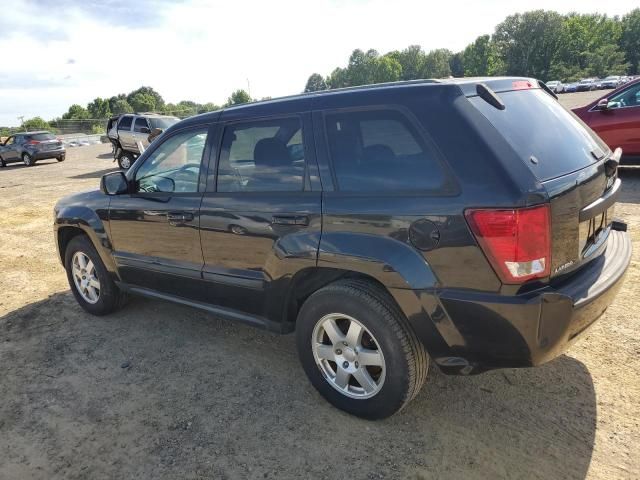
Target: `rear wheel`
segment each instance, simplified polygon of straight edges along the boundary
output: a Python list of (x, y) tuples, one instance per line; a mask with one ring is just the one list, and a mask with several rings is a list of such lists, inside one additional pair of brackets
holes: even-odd
[(0, 168), (4, 168), (6, 165), (5, 161), (0, 157)]
[(94, 315), (105, 315), (114, 311), (121, 307), (125, 298), (124, 294), (118, 289), (88, 237), (81, 235), (73, 238), (69, 243), (65, 252), (65, 266), (70, 287), (77, 301), (83, 309)]
[(30, 167), (34, 165), (35, 163), (35, 159), (34, 161), (33, 157), (26, 153), (23, 153), (22, 158), (23, 162), (25, 166)]
[(57, 161), (59, 162), (63, 162), (64, 161), (66, 157), (65, 155), (60, 155), (62, 156), (57, 157)]
[(130, 168), (134, 161), (133, 155), (131, 153), (127, 152), (123, 152), (121, 151), (119, 156), (118, 159), (118, 164), (121, 170), (127, 170)]
[(425, 381), (428, 367), (428, 358), (424, 348), (389, 295), (381, 289), (367, 282), (350, 280), (337, 282), (321, 289), (308, 298), (300, 310), (296, 327), (296, 337), (299, 356), (306, 374), (321, 395), (336, 407), (355, 415), (370, 419), (385, 418), (399, 411), (418, 393)]

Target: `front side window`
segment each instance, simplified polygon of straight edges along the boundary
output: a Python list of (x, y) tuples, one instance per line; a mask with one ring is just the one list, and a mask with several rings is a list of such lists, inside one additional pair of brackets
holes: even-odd
[(300, 191), (303, 189), (304, 168), (304, 151), (300, 119), (296, 117), (229, 125), (225, 129), (218, 171), (217, 191), (222, 192)]
[(347, 192), (400, 192), (432, 190), (443, 186), (445, 179), (441, 166), (434, 152), (417, 133), (404, 115), (394, 110), (368, 111), (334, 113), (326, 115), (327, 134), (332, 163), (339, 190)]
[(142, 129), (145, 128), (148, 130), (149, 127), (145, 118), (140, 117), (135, 120), (134, 127), (134, 131), (137, 132), (142, 132)]
[(615, 95), (610, 98), (608, 104), (608, 108), (618, 108), (633, 107), (640, 106), (640, 83), (639, 83)]
[(6, 140), (5, 145), (13, 145), (15, 142), (15, 137), (10, 137), (10, 138)]
[(119, 120), (118, 125), (118, 130), (130, 130), (132, 123), (133, 117), (129, 116), (124, 116)]
[(207, 128), (203, 128), (179, 133), (167, 139), (153, 151), (134, 175), (138, 192), (162, 192), (166, 193), (181, 192), (197, 192), (199, 175), (207, 137)]

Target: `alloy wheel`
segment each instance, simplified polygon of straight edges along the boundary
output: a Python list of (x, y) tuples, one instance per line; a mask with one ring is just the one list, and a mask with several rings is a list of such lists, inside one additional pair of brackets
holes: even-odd
[(97, 303), (100, 297), (100, 282), (97, 276), (97, 272), (92, 261), (85, 253), (78, 251), (73, 255), (72, 262), (72, 274), (75, 286), (78, 292), (85, 301), (91, 304)]
[(367, 328), (355, 318), (339, 313), (333, 313), (324, 316), (317, 322), (312, 335), (312, 348), (315, 361), (328, 383), (342, 394), (351, 398), (364, 399), (373, 397), (380, 391), (384, 383), (386, 372), (386, 367), (383, 353), (378, 342)]

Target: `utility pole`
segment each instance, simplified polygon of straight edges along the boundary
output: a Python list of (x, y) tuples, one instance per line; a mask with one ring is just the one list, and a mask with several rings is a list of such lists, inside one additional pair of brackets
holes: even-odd
[(246, 81), (247, 79), (247, 84), (248, 90), (247, 92), (251, 98), (251, 92), (249, 79), (247, 77)]
[(25, 127), (24, 126), (24, 116), (18, 116), (17, 118), (20, 120), (21, 124), (21, 128)]

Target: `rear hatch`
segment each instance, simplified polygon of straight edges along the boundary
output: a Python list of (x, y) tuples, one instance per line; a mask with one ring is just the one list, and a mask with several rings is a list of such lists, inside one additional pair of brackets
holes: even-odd
[(41, 151), (45, 151), (56, 150), (62, 146), (62, 142), (58, 140), (56, 136), (50, 133), (35, 133), (27, 137), (27, 141)]
[(537, 82), (514, 81), (512, 86), (516, 89), (497, 91), (494, 93), (504, 105), (504, 109), (497, 108), (478, 96), (468, 98), (504, 137), (545, 188), (550, 198), (551, 214), (551, 277), (558, 277), (576, 270), (602, 252), (610, 229), (615, 201), (619, 192), (620, 182), (616, 178), (616, 171), (605, 173), (605, 161), (613, 154), (596, 134), (572, 113), (564, 108), (549, 94), (537, 87)]

